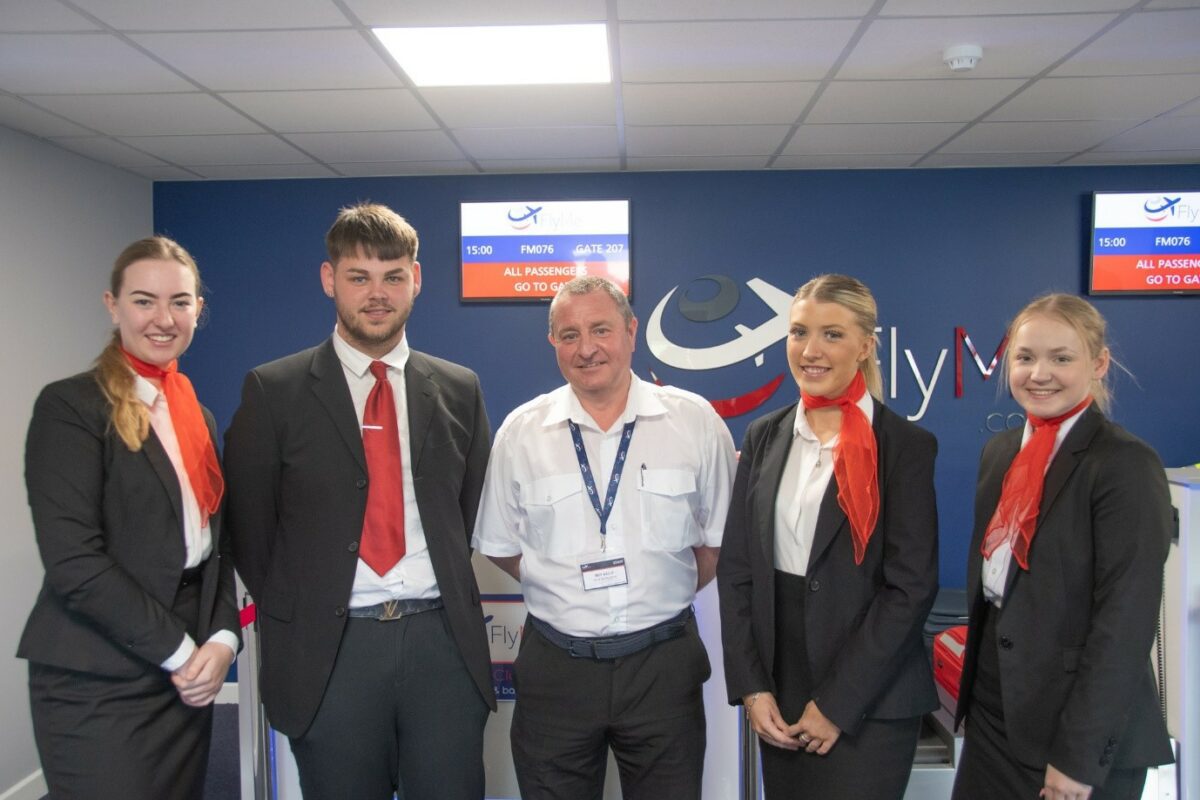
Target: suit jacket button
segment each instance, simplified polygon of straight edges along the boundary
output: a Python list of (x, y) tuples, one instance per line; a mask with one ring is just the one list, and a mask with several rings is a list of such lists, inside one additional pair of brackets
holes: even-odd
[(367, 478), (359, 478), (356, 482), (356, 487), (363, 490), (367, 485)]
[(335, 616), (340, 617), (344, 616), (346, 613), (345, 607), (339, 606), (334, 609)]
[(359, 548), (359, 542), (351, 542), (347, 548), (349, 552), (357, 552)]
[(1013, 641), (1007, 636), (1001, 635), (998, 640), (998, 643), (1001, 648), (1007, 650), (1011, 650), (1013, 647)]
[(820, 590), (821, 585), (819, 579), (812, 579), (809, 583), (809, 588), (811, 592), (816, 592)]

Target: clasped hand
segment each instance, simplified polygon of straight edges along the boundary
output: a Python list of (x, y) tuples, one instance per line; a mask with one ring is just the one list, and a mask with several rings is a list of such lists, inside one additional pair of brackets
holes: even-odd
[(809, 753), (825, 755), (832, 749), (840, 735), (840, 728), (824, 716), (813, 701), (808, 702), (800, 720), (790, 725), (783, 719), (773, 694), (769, 692), (760, 692), (752, 699), (750, 695), (744, 700), (748, 709), (752, 728), (761, 739), (771, 745), (793, 751), (802, 749)]

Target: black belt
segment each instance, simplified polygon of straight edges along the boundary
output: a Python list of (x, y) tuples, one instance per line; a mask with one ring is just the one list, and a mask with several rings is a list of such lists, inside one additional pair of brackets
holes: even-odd
[(181, 574), (178, 588), (182, 589), (196, 583), (201, 581), (205, 564), (204, 563), (194, 568), (184, 569)]
[(690, 605), (674, 617), (645, 629), (631, 633), (602, 637), (573, 637), (558, 631), (547, 623), (530, 614), (529, 619), (534, 628), (549, 642), (566, 651), (574, 658), (589, 658), (597, 660), (610, 660), (634, 654), (655, 644), (676, 638), (683, 634), (695, 613)]
[(375, 605), (348, 609), (347, 615), (352, 618), (361, 618), (374, 619), (378, 621), (393, 621), (406, 616), (442, 608), (443, 602), (441, 597), (426, 599), (399, 599), (387, 601)]

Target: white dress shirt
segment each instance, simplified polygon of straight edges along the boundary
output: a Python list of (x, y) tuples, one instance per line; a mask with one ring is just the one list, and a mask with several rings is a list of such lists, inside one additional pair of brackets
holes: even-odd
[[(735, 452), (730, 432), (708, 401), (687, 391), (645, 383), (633, 375), (624, 414), (606, 431), (600, 429), (568, 385), (533, 399), (510, 413), (496, 434), (472, 542), (483, 555), (502, 557), (521, 556), (520, 575), (528, 612), (568, 635), (593, 637), (639, 631), (675, 616), (693, 602), (698, 574), (692, 547), (720, 547), (735, 467)], [(578, 424), (601, 503), (605, 497), (625, 423), (636, 420), (602, 552), (599, 518), (585, 489), (567, 420)], [(625, 558), (627, 584), (584, 591), (580, 565), (611, 558)]]
[[(990, 557), (985, 557), (982, 565), (983, 593), (986, 600), (991, 602), (999, 609), (1002, 605), (1013, 553), (1010, 543), (1005, 542), (995, 548)], [(1073, 416), (1063, 421), (1058, 430), (1050, 457), (1047, 461), (1046, 470), (1052, 464), (1065, 437), (1087, 408), (1085, 408)], [(1030, 423), (1026, 421), (1022, 437), (1021, 448), (1023, 449), (1032, 436), (1033, 429)]]
[[(138, 398), (148, 409), (151, 427), (167, 455), (179, 480), (182, 504), (185, 553), (184, 569), (194, 568), (202, 564), (212, 552), (212, 539), (210, 526), (202, 521), (202, 515), (184, 464), (165, 395), (147, 379), (135, 374), (135, 392)], [(190, 635), (186, 634), (175, 652), (159, 666), (166, 671), (173, 671), (182, 667), (196, 650), (196, 646)], [(207, 641), (225, 644), (235, 655), (239, 644), (235, 631), (220, 630), (212, 634)]]
[(353, 608), (365, 607), (396, 599), (427, 599), (439, 597), (440, 593), (429, 554), (416, 497), (411, 468), (409, 425), (404, 371), (410, 352), (405, 335), (392, 351), (378, 359), (373, 358), (355, 349), (336, 330), (332, 338), (335, 352), (342, 365), (360, 428), (362, 424), (367, 399), (376, 382), (369, 370), (372, 361), (379, 360), (388, 365), (387, 377), (394, 394), (401, 449), (405, 531), (405, 556), (382, 577), (359, 558), (349, 604)]
[[(840, 434), (821, 444), (810, 426), (801, 403), (797, 408), (793, 432), (793, 439), (776, 497), (774, 549), (775, 566), (782, 571), (797, 575), (806, 574), (822, 499), (833, 476), (833, 456)], [(870, 394), (865, 392), (856, 404), (866, 416), (869, 425), (873, 421), (874, 403)]]

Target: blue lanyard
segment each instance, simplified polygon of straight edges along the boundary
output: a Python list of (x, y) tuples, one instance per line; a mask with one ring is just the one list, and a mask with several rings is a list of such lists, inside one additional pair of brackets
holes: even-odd
[(579, 426), (569, 419), (568, 424), (573, 439), (583, 481), (592, 505), (600, 520), (601, 550), (605, 550), (607, 522), (616, 499), (617, 492), (636, 420), (630, 422), (624, 425), (619, 446), (609, 482), (606, 496), (602, 506), (599, 498), (597, 489), (584, 446)]

